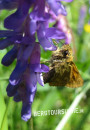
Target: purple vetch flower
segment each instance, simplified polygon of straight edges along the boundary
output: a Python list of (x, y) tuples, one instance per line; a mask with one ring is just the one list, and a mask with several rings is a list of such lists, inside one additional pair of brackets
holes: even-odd
[(26, 69), (28, 64), (28, 59), (30, 56), (32, 52), (35, 45), (35, 43), (31, 43), (30, 45), (22, 45), (19, 50), (17, 56), (17, 64), (14, 70), (11, 75), (9, 80), (12, 85), (16, 85), (19, 81), (22, 75)]
[(15, 8), (17, 8), (18, 4), (18, 0), (0, 0), (0, 10), (4, 9), (11, 10)]
[(38, 21), (45, 21), (49, 19), (50, 17), (49, 13), (46, 13), (45, 10), (45, 0), (41, 1), (43, 0), (37, 0), (36, 2), (33, 10), (30, 14), (30, 20), (31, 18), (30, 23), (30, 30), (31, 34), (36, 33), (34, 32), (38, 29), (37, 28)]
[(63, 6), (59, 0), (46, 0), (49, 6), (54, 13), (58, 16), (60, 14), (65, 15), (66, 17), (67, 13), (64, 6)]
[(40, 25), (39, 26), (37, 32), (38, 39), (41, 45), (44, 49), (45, 50), (53, 50), (53, 51), (57, 49), (55, 45), (53, 43), (52, 39), (59, 39), (60, 40), (65, 38), (65, 34), (61, 31), (53, 27), (52, 28), (48, 28), (46, 24), (47, 23), (42, 22), (38, 24)]
[(31, 1), (27, 0), (19, 0), (19, 1), (18, 5), (19, 3), (18, 8), (16, 11), (16, 12), (9, 16), (4, 20), (4, 27), (8, 29), (12, 29), (16, 30), (20, 28), (22, 25), (24, 21), (28, 14), (30, 6), (33, 4), (34, 0), (29, 0)]
[(17, 56), (18, 51), (18, 47), (16, 46), (15, 46), (3, 57), (2, 62), (3, 65), (8, 66), (11, 64), (12, 64), (12, 63)]
[(12, 45), (17, 44), (20, 40), (21, 42), (22, 36), (23, 35), (19, 32), (12, 31), (8, 30), (0, 30), (0, 38), (5, 38), (1, 40), (0, 41), (0, 49), (4, 49), (9, 46)]
[[(22, 107), (21, 116), (23, 120), (27, 121), (31, 116), (31, 108), (35, 95), (37, 88), (37, 82), (42, 86), (44, 86), (43, 78), (42, 74), (43, 72), (45, 73), (49, 71), (49, 67), (45, 65), (40, 63), (40, 46), (42, 46), (44, 50), (48, 50), (53, 51), (57, 49), (55, 45), (53, 43), (53, 39), (56, 40), (60, 40), (65, 39), (65, 33), (60, 30), (56, 27), (49, 27), (49, 22), (51, 18), (50, 10), (51, 11), (52, 11), (56, 18), (59, 14), (65, 15), (63, 16), (67, 15), (67, 13), (64, 6), (62, 5), (61, 1), (68, 2), (72, 2), (72, 0), (1, 0), (0, 3), (0, 10), (6, 9), (11, 10), (15, 9), (16, 7), (16, 11), (5, 19), (4, 22), (4, 27), (8, 30), (4, 30), (0, 31), (0, 48), (1, 50), (6, 48), (10, 45), (12, 47), (10, 51), (8, 51), (6, 55), (3, 57), (2, 62), (3, 65), (8, 66), (12, 64), (15, 59), (16, 59), (16, 65), (13, 71), (10, 76), (9, 81), (9, 83), (6, 90), (9, 97), (13, 97), (16, 102), (22, 101)], [(48, 8), (47, 12), (46, 8)]]
[(22, 105), (23, 103), (22, 107), (21, 116), (23, 120), (28, 121), (26, 120), (30, 119), (31, 115), (31, 106), (34, 99), (35, 94), (37, 89), (37, 83), (38, 81), (40, 85), (43, 86), (44, 86), (43, 78), (42, 76), (42, 72), (48, 72), (49, 70), (49, 69), (46, 65), (40, 64), (40, 45), (37, 43), (36, 43), (33, 50), (31, 55), (30, 58), (30, 62), (27, 67), (26, 71), (22, 74), (21, 79), (17, 85), (13, 85), (9, 83), (8, 87), (7, 88), (7, 95), (11, 97), (12, 96), (14, 97), (14, 101), (19, 102), (17, 101), (22, 101)]

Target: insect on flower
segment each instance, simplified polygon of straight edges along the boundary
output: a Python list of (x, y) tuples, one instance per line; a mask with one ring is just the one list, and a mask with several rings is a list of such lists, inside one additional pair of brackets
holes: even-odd
[(50, 60), (50, 70), (49, 72), (44, 74), (43, 76), (44, 80), (44, 83), (49, 83), (50, 86), (63, 86), (75, 88), (79, 87), (83, 85), (83, 80), (80, 75), (78, 70), (74, 62), (73, 61), (72, 51), (71, 47), (67, 44), (66, 44), (62, 46), (60, 50), (59, 48), (55, 51), (54, 51)]

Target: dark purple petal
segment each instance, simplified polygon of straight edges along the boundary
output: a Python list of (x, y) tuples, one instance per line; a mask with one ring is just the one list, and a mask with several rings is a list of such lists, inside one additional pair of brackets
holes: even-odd
[(7, 39), (0, 40), (0, 48), (1, 50), (4, 49), (9, 46), (14, 44), (14, 42), (10, 40), (12, 39), (10, 38), (5, 38)]
[(14, 96), (13, 100), (16, 102), (20, 102), (21, 100), (21, 98), (19, 94), (17, 92)]
[[(26, 102), (32, 103), (34, 99), (37, 88), (37, 86), (33, 85), (33, 82), (32, 84), (30, 83), (28, 87), (27, 85), (27, 90), (26, 99), (25, 103)], [(36, 84), (37, 84), (37, 83), (36, 82)]]
[(25, 94), (24, 98), (22, 97), (23, 102), (25, 102), (32, 103), (34, 99), (35, 94), (37, 89), (37, 79), (35, 71), (34, 73), (29, 67), (29, 71), (28, 69), (27, 73), (25, 77), (26, 85), (26, 91), (25, 89), (26, 96)]
[(40, 45), (37, 43), (36, 43), (32, 52), (30, 59), (30, 64), (39, 64), (40, 62)]
[(47, 28), (45, 34), (46, 37), (49, 37), (53, 39), (65, 39), (65, 33), (53, 27), (51, 28)]
[(22, 120), (27, 121), (31, 118), (31, 103), (23, 103), (21, 114), (21, 116)]
[(24, 64), (23, 61), (19, 61), (16, 66), (14, 70), (10, 76), (10, 79), (9, 80), (12, 85), (15, 85), (19, 83), (17, 82), (19, 82), (22, 75), (26, 69), (27, 67), (27, 63), (25, 62)]
[(32, 70), (31, 71), (31, 67), (30, 69), (29, 67), (28, 74), (25, 78), (26, 80), (26, 84), (28, 87), (27, 86), (28, 92), (32, 93), (32, 92), (36, 91), (36, 87), (37, 83), (36, 73)]
[(22, 25), (25, 19), (28, 14), (29, 9), (30, 5), (27, 1), (24, 0), (22, 3), (23, 4), (18, 5), (20, 6), (16, 12), (6, 18), (4, 22), (4, 27), (10, 29), (17, 29), (21, 28)]
[(18, 0), (0, 0), (0, 10), (5, 9), (9, 9), (10, 10), (16, 8), (18, 5)]
[(3, 57), (2, 62), (3, 65), (8, 66), (11, 64), (12, 64), (12, 63), (17, 56), (17, 52), (18, 50), (16, 46), (15, 46)]
[(14, 31), (2, 30), (0, 30), (0, 38), (4, 37), (8, 37), (18, 34)]
[(44, 19), (44, 15), (45, 5), (45, 1), (43, 0), (44, 1), (40, 0), (37, 0), (36, 3), (36, 4), (33, 11), (30, 13), (30, 18), (37, 21), (39, 20), (43, 20)]
[(35, 42), (35, 36), (33, 35), (29, 36), (24, 36), (22, 39), (22, 43), (25, 45), (31, 45), (32, 46)]
[(32, 52), (35, 45), (35, 43), (32, 43), (34, 44), (29, 44), (31, 45), (27, 46), (23, 53), (22, 58), (24, 61), (28, 60), (28, 59), (30, 56)]
[(7, 90), (7, 95), (10, 97), (14, 96), (16, 94), (18, 86), (14, 86), (9, 83), (9, 85), (7, 87), (6, 92)]

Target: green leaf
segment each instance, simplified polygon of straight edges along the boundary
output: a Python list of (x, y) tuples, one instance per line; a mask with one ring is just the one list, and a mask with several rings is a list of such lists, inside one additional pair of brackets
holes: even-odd
[(1, 92), (1, 89), (0, 91), (0, 130), (8, 130), (7, 117), (6, 107), (3, 96)]

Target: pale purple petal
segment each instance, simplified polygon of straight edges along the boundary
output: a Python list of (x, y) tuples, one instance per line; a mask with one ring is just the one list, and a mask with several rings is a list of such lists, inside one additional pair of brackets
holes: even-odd
[(31, 118), (31, 103), (23, 103), (21, 114), (21, 116), (22, 120), (27, 121)]
[(61, 4), (62, 3), (56, 0), (46, 0), (50, 7), (53, 12), (57, 15), (62, 14), (66, 16), (67, 14), (67, 13), (64, 6)]
[(44, 25), (45, 24), (39, 24), (41, 25), (37, 32), (38, 39), (41, 45), (44, 49), (45, 50), (52, 50), (53, 51), (57, 49), (57, 48), (54, 44), (53, 45), (51, 41), (50, 43), (49, 37), (46, 37), (45, 34), (46, 33), (45, 30), (46, 32)]
[(38, 83), (42, 86), (44, 86), (44, 83), (42, 73), (37, 73), (37, 79)]
[(47, 28), (45, 32), (45, 36), (50, 38), (57, 39), (65, 39), (65, 33), (64, 33), (58, 29), (57, 29), (53, 27), (51, 28)]
[(49, 70), (48, 66), (47, 66), (43, 64), (30, 64), (30, 68), (35, 72), (40, 72), (40, 73), (44, 72), (48, 72)]

